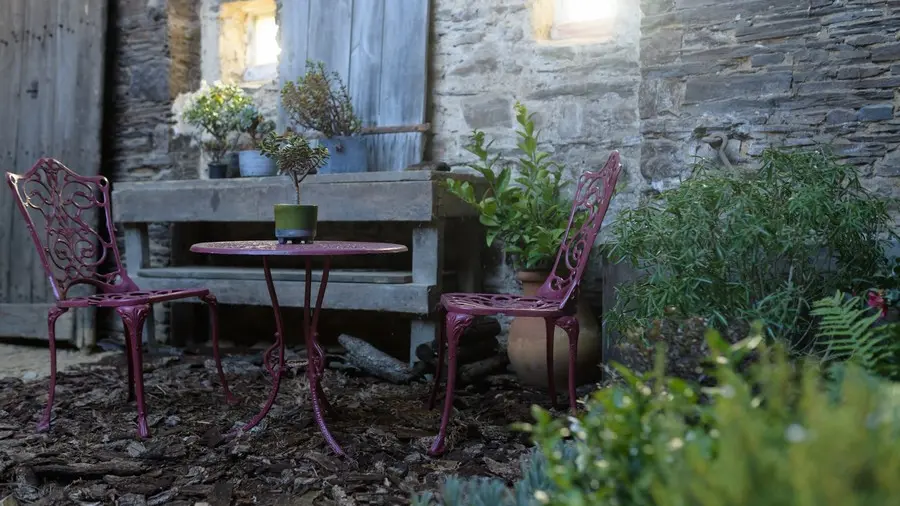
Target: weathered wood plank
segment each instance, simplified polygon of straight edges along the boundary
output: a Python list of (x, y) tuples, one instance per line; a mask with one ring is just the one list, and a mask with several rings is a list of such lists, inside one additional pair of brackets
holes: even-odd
[[(18, 131), (21, 97), (21, 62), (24, 52), (20, 50), (24, 37), (25, 0), (8, 0), (0, 3), (0, 37), (6, 44), (0, 44), (0, 71), (4, 77), (0, 82), (0, 109), (3, 113), (0, 117), (0, 175), (4, 175), (6, 171), (18, 171), (17, 157)], [(5, 182), (0, 185), (0, 267), (0, 303), (10, 302), (10, 275), (13, 270), (12, 242), (12, 231), (13, 221), (19, 217), (12, 195)]]
[(350, 52), (353, 6), (353, 0), (314, 0), (309, 2), (309, 8), (308, 59), (322, 61), (329, 72), (333, 71), (338, 73), (344, 83), (348, 83), (350, 71)]
[[(23, 57), (20, 68), (20, 103), (12, 105), (21, 109), (17, 127), (18, 131), (16, 165), (14, 170), (19, 173), (25, 172), (42, 153), (44, 148), (42, 127), (48, 120), (52, 121), (52, 87), (45, 78), (47, 34), (44, 25), (50, 21), (51, 2), (28, 2), (25, 6), (22, 40), (17, 50), (22, 52)], [(41, 268), (36, 256), (35, 246), (20, 215), (16, 212), (9, 217), (11, 225), (10, 256), (12, 262), (10, 275), (9, 302), (14, 303), (27, 303), (32, 302), (34, 271)], [(51, 114), (50, 118), (43, 118), (47, 111)]]
[[(0, 131), (15, 133), (3, 136), (5, 169), (23, 173), (41, 156), (58, 158), (81, 174), (92, 175), (99, 173), (107, 1), (103, 0), (84, 0), (36, 2), (14, 0), (1, 6), (0, 36), (7, 44), (1, 45), (3, 68), (5, 85), (16, 89), (0, 92), (0, 110), (4, 111)], [(13, 206), (11, 193), (4, 189), (0, 209), (0, 229), (4, 234), (0, 256), (5, 281), (2, 298), (8, 302), (33, 303), (44, 307), (52, 298), (49, 282), (36, 254), (35, 247), (19, 213)], [(82, 346), (94, 342), (94, 310), (76, 312), (72, 325), (61, 325), (56, 335), (62, 340), (73, 338)], [(41, 329), (36, 336), (46, 336), (46, 313), (42, 315), (27, 314), (39, 320), (20, 324), (21, 328)], [(45, 225), (37, 218), (36, 227), (41, 228)], [(88, 219), (97, 220), (94, 212)], [(14, 283), (15, 293), (8, 290)]]
[[(381, 88), (382, 54), (385, 0), (372, 0), (370, 1), (358, 1), (354, 3), (353, 22), (350, 63), (350, 90), (355, 111), (362, 122), (363, 126), (377, 126), (379, 122), (379, 112)], [(377, 135), (362, 136), (368, 147), (368, 171), (378, 171), (383, 164), (379, 157), (381, 136)]]
[[(310, 2), (304, 1), (280, 2), (279, 21), (279, 45), (282, 49), (279, 60), (279, 83), (281, 88), (288, 81), (292, 81), (303, 75), (308, 52)], [(279, 131), (283, 130), (288, 123), (285, 112), (279, 100), (277, 121)]]
[[(43, 340), (48, 340), (48, 311), (55, 305), (51, 303), (26, 303), (16, 304), (2, 303), (0, 307), (0, 337), (9, 338), (37, 338)], [(56, 329), (56, 337), (58, 341), (66, 341), (72, 339), (76, 324), (77, 313), (84, 309), (72, 309), (58, 319)]]
[[(227, 222), (267, 222), (273, 220), (273, 204), (291, 201), (291, 189), (280, 183), (261, 179), (257, 182), (238, 180), (223, 182), (213, 181), (189, 182), (118, 183), (113, 192), (113, 209), (115, 222), (173, 222), (196, 221)], [(319, 222), (356, 221), (360, 222), (387, 221), (430, 222), (437, 217), (467, 217), (476, 215), (473, 209), (462, 202), (441, 197), (445, 191), (442, 186), (430, 181), (384, 184), (337, 183), (333, 184), (303, 185), (303, 202), (319, 206)], [(436, 202), (445, 202), (447, 206), (437, 206)]]
[[(383, 126), (424, 123), (426, 115), (427, 71), (430, 4), (429, 0), (411, 0), (402, 2), (386, 2), (384, 14), (384, 34), (382, 56), (379, 113), (378, 123)], [(402, 170), (407, 166), (421, 161), (424, 153), (424, 134), (420, 133), (385, 134), (378, 140), (379, 148), (376, 155), (379, 170)]]
[[(168, 278), (249, 280), (264, 281), (263, 268), (187, 266), (179, 267), (151, 268), (139, 269), (137, 276), (145, 278)], [(413, 282), (413, 274), (409, 271), (398, 271), (355, 269), (334, 269), (329, 272), (329, 283), (360, 283), (383, 284), (401, 284)], [(300, 269), (272, 269), (272, 277), (276, 281), (302, 282), (305, 278), (305, 271)], [(321, 280), (322, 270), (313, 270), (312, 279), (317, 282)]]
[[(394, 284), (335, 283), (329, 281), (322, 308), (329, 309), (375, 311), (385, 311), (397, 313), (426, 314), (437, 301), (438, 294), (432, 286), (412, 283)], [(167, 278), (138, 277), (135, 281), (144, 289), (208, 288), (218, 299), (221, 304), (261, 305), (266, 306), (271, 304), (265, 283), (255, 280), (216, 279), (175, 277)], [(305, 282), (275, 281), (280, 304), (285, 307), (303, 307)], [(312, 282), (312, 293), (317, 293), (320, 283)], [(193, 298), (186, 302), (196, 302)]]

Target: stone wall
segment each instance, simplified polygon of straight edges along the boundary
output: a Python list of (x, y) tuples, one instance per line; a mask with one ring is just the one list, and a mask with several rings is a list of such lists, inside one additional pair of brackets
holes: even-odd
[(897, 88), (900, 83), (900, 46), (897, 36), (900, 25), (900, 4), (878, 0), (746, 0), (728, 2), (717, 0), (641, 0), (644, 17), (642, 22), (640, 111), (643, 146), (640, 165), (643, 176), (659, 189), (678, 182), (694, 155), (713, 156), (713, 149), (702, 140), (717, 132), (729, 137), (726, 153), (732, 163), (741, 163), (769, 146), (797, 146), (830, 145), (835, 153), (850, 163), (863, 167), (867, 177), (864, 183), (884, 196), (900, 196), (896, 178), (900, 173), (900, 125)]
[[(110, 13), (114, 21), (114, 29), (110, 34), (113, 95), (111, 99), (110, 121), (114, 126), (106, 149), (105, 172), (112, 182), (196, 178), (197, 152), (183, 139), (173, 136), (171, 108), (174, 96), (199, 86), (199, 21), (192, 0), (116, 0), (111, 6)], [(167, 224), (154, 224), (150, 226), (151, 239), (151, 266), (166, 266), (169, 262), (169, 228)], [(100, 335), (120, 332), (121, 324), (114, 314), (100, 314)], [(159, 305), (156, 309), (157, 321), (163, 323), (159, 331), (166, 332), (167, 310)]]
[[(529, 4), (520, 0), (500, 0), (480, 3), (461, 0), (438, 0), (434, 1), (431, 62), (431, 118), (433, 133), (429, 153), (432, 159), (459, 166), (475, 158), (464, 150), (470, 132), (477, 127), (495, 140), (495, 146), (509, 154), (517, 142), (513, 105), (518, 100), (536, 115), (536, 123), (542, 131), (543, 149), (550, 151), (558, 162), (565, 164), (570, 178), (575, 179), (584, 169), (601, 167), (612, 149), (620, 149), (623, 159), (625, 188), (615, 199), (611, 215), (621, 206), (634, 201), (644, 185), (638, 167), (641, 155), (640, 128), (638, 115), (640, 12), (636, 2), (621, 2), (611, 41), (598, 43), (572, 43), (544, 41), (535, 36)], [(510, 269), (502, 265), (486, 276), (487, 288), (493, 290), (515, 289)], [(599, 289), (598, 283), (589, 283), (588, 288)]]

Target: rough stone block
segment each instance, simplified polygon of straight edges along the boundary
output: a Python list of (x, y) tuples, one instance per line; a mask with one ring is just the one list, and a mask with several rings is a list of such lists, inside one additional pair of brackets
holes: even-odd
[(509, 99), (497, 97), (493, 98), (474, 98), (466, 99), (463, 103), (463, 116), (469, 128), (474, 129), (480, 129), (492, 127), (509, 127), (512, 123), (512, 104)]
[(741, 97), (742, 99), (789, 92), (793, 78), (791, 72), (769, 72), (756, 74), (728, 75), (695, 78), (687, 80), (685, 95), (685, 103), (695, 103)]
[(785, 54), (781, 53), (769, 53), (765, 54), (761, 54), (753, 55), (750, 60), (752, 67), (760, 67), (770, 65), (774, 65), (779, 64), (784, 62), (785, 58)]
[(842, 67), (837, 70), (836, 78), (840, 80), (853, 79), (862, 79), (876, 76), (882, 74), (887, 70), (883, 67), (877, 66), (850, 66), (846, 67)]
[(857, 112), (852, 110), (841, 109), (830, 110), (826, 115), (826, 123), (831, 124), (839, 124), (856, 121), (857, 119)]
[(892, 43), (879, 46), (871, 47), (871, 60), (874, 62), (895, 61), (900, 60), (900, 43)]
[(873, 105), (868, 105), (861, 108), (860, 109), (857, 116), (860, 121), (880, 121), (892, 119), (894, 110), (893, 104), (877, 104)]
[(863, 34), (865, 35), (860, 35), (848, 37), (845, 39), (845, 43), (855, 46), (861, 47), (879, 43), (889, 42), (891, 39), (885, 35), (881, 34)]

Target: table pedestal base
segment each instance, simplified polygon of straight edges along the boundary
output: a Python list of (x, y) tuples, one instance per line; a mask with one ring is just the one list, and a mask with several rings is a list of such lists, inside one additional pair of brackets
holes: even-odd
[[(319, 315), (327, 284), (330, 266), (330, 259), (325, 257), (322, 277), (316, 300), (315, 307), (311, 308), (312, 261), (307, 257), (305, 267), (305, 297), (303, 323), (308, 362), (306, 370), (309, 383), (314, 418), (324, 438), (337, 455), (343, 456), (344, 452), (329, 431), (324, 419), (323, 411), (332, 412), (332, 408), (323, 391), (320, 382), (325, 366), (325, 354), (318, 342), (317, 328)], [(265, 277), (273, 308), (276, 326), (275, 343), (267, 349), (264, 355), (264, 366), (272, 378), (272, 388), (266, 403), (260, 412), (241, 429), (247, 431), (259, 423), (269, 412), (279, 391), (281, 378), (284, 370), (284, 357), (285, 351), (283, 321), (267, 257), (263, 257)]]

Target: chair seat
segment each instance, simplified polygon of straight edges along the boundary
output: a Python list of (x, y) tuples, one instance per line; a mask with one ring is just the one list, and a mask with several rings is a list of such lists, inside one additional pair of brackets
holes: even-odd
[(566, 314), (560, 307), (560, 301), (537, 297), (531, 297), (509, 294), (457, 293), (448, 293), (441, 296), (441, 304), (449, 312), (483, 316), (501, 314), (512, 316), (537, 317), (552, 317)]
[(58, 306), (71, 308), (84, 307), (117, 307), (159, 303), (172, 300), (204, 296), (209, 293), (209, 289), (172, 289), (168, 290), (142, 290), (118, 293), (103, 293), (89, 296), (68, 298), (58, 301)]

